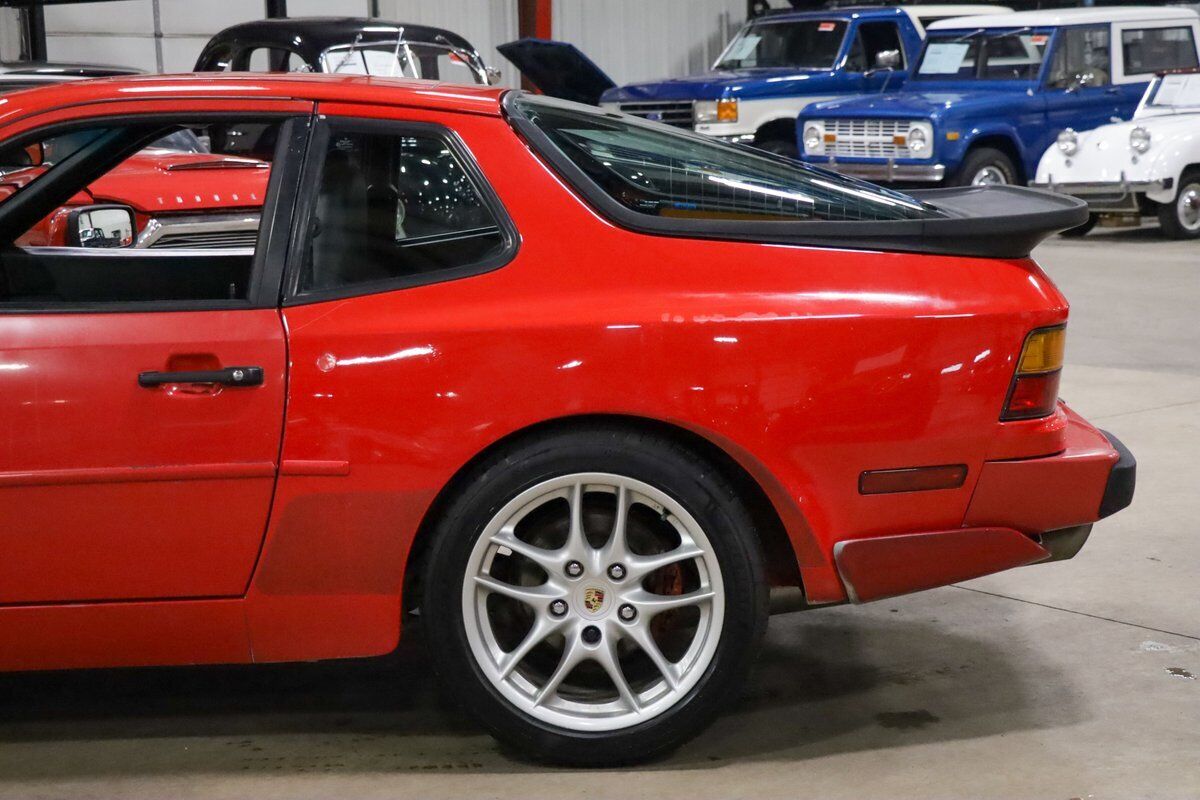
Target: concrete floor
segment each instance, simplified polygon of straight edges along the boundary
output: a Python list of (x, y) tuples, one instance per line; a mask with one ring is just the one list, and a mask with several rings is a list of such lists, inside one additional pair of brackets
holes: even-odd
[(1200, 244), (1169, 243), (1145, 229), (1050, 242), (1037, 255), (1073, 301), (1064, 395), (1081, 413), (1120, 436), (1140, 459), (1137, 497), (1131, 509), (1097, 526), (1087, 547), (1074, 561), (1025, 569), (901, 599), (774, 618), (758, 668), (738, 704), (710, 730), (669, 760), (634, 771), (579, 774), (515, 761), (437, 702), (419, 646), (411, 643), (385, 661), (267, 667), (123, 671), (0, 676), (0, 797), (147, 798), (451, 797), (854, 798), (1200, 798), (1200, 492), (1200, 315)]

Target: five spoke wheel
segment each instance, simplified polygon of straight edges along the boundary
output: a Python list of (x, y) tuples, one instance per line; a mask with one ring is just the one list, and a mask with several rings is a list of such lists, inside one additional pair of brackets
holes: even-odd
[(578, 473), (547, 480), (518, 495), (492, 518), (473, 547), (463, 587), (462, 613), (471, 650), (484, 676), (517, 708), (541, 720), (573, 730), (606, 731), (634, 725), (670, 707), (693, 687), (711, 661), (721, 634), (725, 606), (721, 572), (707, 535), (692, 516), (670, 497), (644, 482), (611, 473)]

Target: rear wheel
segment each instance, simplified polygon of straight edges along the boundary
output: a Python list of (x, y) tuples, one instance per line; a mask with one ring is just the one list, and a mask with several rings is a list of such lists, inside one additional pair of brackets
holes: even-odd
[(1190, 169), (1182, 175), (1179, 184), (1179, 189), (1174, 202), (1159, 204), (1158, 215), (1163, 233), (1173, 239), (1190, 239), (1200, 237), (1200, 170)]
[(963, 163), (948, 183), (958, 186), (981, 185), (996, 185), (1015, 184), (1017, 180), (1016, 170), (1011, 159), (1002, 151), (988, 147), (980, 147), (970, 151)]
[(496, 456), (481, 467), (442, 518), (429, 559), (423, 615), (434, 664), (448, 692), (500, 740), (536, 758), (572, 765), (614, 765), (647, 759), (672, 748), (698, 733), (740, 686), (765, 623), (765, 587), (759, 550), (749, 513), (718, 471), (668, 439), (646, 434), (597, 428), (534, 442)]

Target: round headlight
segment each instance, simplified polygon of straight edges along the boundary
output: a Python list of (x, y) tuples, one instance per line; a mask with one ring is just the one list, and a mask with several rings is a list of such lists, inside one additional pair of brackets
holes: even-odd
[(1072, 128), (1067, 128), (1058, 134), (1057, 141), (1057, 147), (1064, 155), (1071, 156), (1077, 152), (1078, 146), (1078, 138), (1076, 133)]
[(1151, 145), (1151, 135), (1148, 130), (1139, 126), (1132, 129), (1130, 133), (1130, 147), (1136, 152), (1140, 154), (1147, 152)]
[(913, 153), (920, 153), (925, 151), (928, 145), (927, 135), (923, 129), (919, 128), (913, 128), (908, 131), (907, 139), (908, 149)]
[(804, 145), (806, 150), (813, 151), (817, 150), (823, 144), (823, 138), (820, 130), (815, 126), (808, 126), (804, 132)]

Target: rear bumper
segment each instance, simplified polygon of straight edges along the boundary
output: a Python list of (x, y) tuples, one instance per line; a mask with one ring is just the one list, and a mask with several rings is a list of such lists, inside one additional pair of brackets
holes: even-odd
[(984, 462), (962, 528), (842, 541), (833, 548), (836, 566), (852, 602), (864, 602), (959, 582), (1016, 567), (1073, 557), (1086, 540), (1093, 523), (1130, 505), (1136, 480), (1136, 461), (1128, 449), (1116, 438), (1095, 428), (1065, 406), (1068, 419), (1065, 450), (1054, 455), (1040, 458)]

